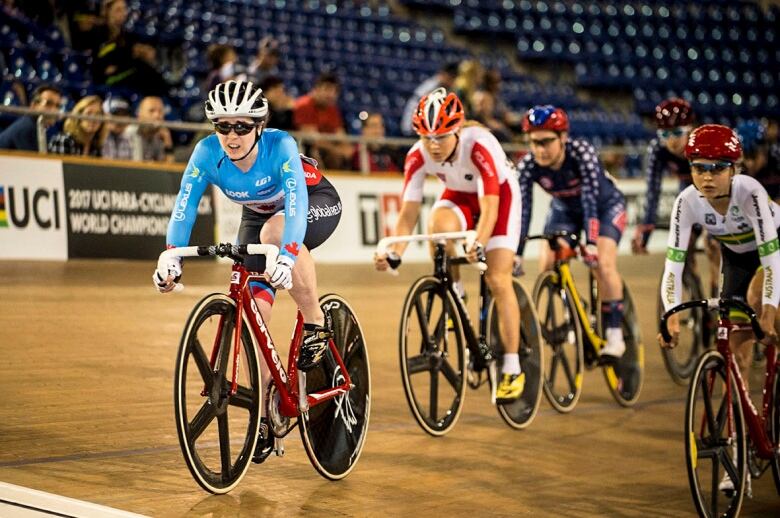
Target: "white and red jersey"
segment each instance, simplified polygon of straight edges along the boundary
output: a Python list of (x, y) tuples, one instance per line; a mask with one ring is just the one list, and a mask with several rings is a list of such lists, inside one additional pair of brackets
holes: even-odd
[(424, 180), (427, 175), (437, 176), (448, 190), (474, 194), (478, 196), (489, 195), (499, 195), (499, 185), (511, 178), (515, 184), (515, 170), (496, 138), (486, 128), (479, 126), (467, 126), (460, 131), (458, 147), (452, 160), (444, 163), (434, 161), (426, 151), (420, 140), (410, 149), (407, 155), (404, 168), (405, 181), (403, 191), (403, 201), (422, 201)]
[(479, 198), (486, 195), (495, 195), (499, 197), (499, 214), (490, 240), (486, 245), (486, 249), (505, 248), (516, 250), (519, 239), (521, 212), (521, 198), (514, 165), (509, 161), (498, 141), (487, 128), (480, 126), (468, 126), (460, 130), (458, 144), (452, 160), (443, 163), (434, 161), (426, 151), (420, 140), (407, 153), (404, 170), (405, 179), (402, 197), (404, 201), (420, 202), (423, 198), (423, 185), (427, 175), (437, 176), (444, 184), (446, 188), (434, 206), (443, 206), (453, 209), (460, 217), (464, 230), (473, 229), (479, 216)]

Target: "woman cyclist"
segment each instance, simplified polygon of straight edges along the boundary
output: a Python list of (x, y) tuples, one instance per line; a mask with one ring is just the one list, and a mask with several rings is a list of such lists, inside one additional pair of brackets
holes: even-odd
[[(777, 229), (780, 225), (780, 207), (772, 201), (760, 183), (750, 176), (737, 174), (742, 156), (742, 147), (736, 133), (726, 126), (711, 124), (699, 127), (691, 133), (685, 152), (690, 161), (693, 183), (678, 195), (672, 212), (667, 254), (662, 282), (662, 298), (666, 311), (680, 303), (681, 281), (688, 241), (694, 224), (702, 225), (721, 245), (721, 297), (739, 299), (747, 302), (760, 316), (760, 325), (766, 336), (764, 342), (777, 341), (778, 317), (777, 308), (780, 297), (780, 258)], [(729, 339), (729, 346), (734, 354), (746, 387), (749, 379), (748, 372), (752, 361), (754, 340), (752, 330), (732, 330)], [(680, 330), (679, 314), (673, 314), (667, 321), (672, 340), (667, 343), (659, 333), (658, 340), (661, 347), (674, 347), (677, 343)], [(733, 491), (734, 484), (726, 473), (719, 484), (720, 491)], [(730, 317), (733, 322), (748, 321), (744, 313), (732, 311)]]
[[(497, 402), (506, 403), (521, 397), (526, 376), (521, 371), (518, 353), (520, 312), (512, 284), (512, 269), (514, 253), (518, 243), (520, 215), (520, 194), (514, 178), (514, 170), (496, 138), (483, 126), (465, 123), (464, 107), (456, 94), (439, 88), (422, 97), (414, 114), (412, 124), (420, 139), (409, 151), (405, 161), (403, 199), (394, 235), (409, 235), (418, 221), (426, 175), (437, 175), (443, 182), (446, 188), (433, 207), (427, 228), (430, 233), (476, 230), (477, 240), (466, 253), (470, 261), (476, 261), (483, 243), (488, 266), (486, 280), (498, 307), (502, 343), (506, 345), (501, 378), (496, 394)], [(375, 266), (380, 271), (399, 267), (405, 244), (395, 244), (386, 255), (375, 256)], [(457, 278), (457, 271), (452, 271), (453, 277)]]
[[(661, 102), (655, 109), (655, 121), (657, 129), (657, 138), (650, 141), (647, 151), (646, 177), (648, 181), (643, 222), (637, 226), (631, 244), (633, 254), (647, 254), (646, 246), (651, 234), (655, 228), (662, 178), (666, 173), (678, 177), (680, 192), (693, 183), (688, 161), (685, 157), (685, 147), (696, 120), (695, 112), (688, 101), (678, 98), (671, 98)], [(717, 270), (719, 263), (719, 247), (716, 241), (706, 239), (706, 248), (710, 266), (710, 291), (713, 297), (717, 294)], [(688, 251), (695, 251), (696, 241), (702, 229), (698, 227), (694, 230)], [(691, 254), (687, 257), (691, 267), (695, 268), (695, 255)]]
[[(601, 308), (607, 343), (600, 353), (599, 364), (612, 364), (625, 353), (625, 344), (621, 326), (623, 315), (623, 296), (622, 281), (616, 266), (617, 247), (625, 225), (625, 202), (613, 179), (604, 169), (593, 146), (584, 140), (568, 138), (569, 120), (564, 110), (550, 105), (531, 108), (523, 118), (522, 129), (528, 136), (531, 152), (519, 162), (519, 182), (523, 209), (517, 270), (522, 271), (522, 256), (530, 222), (532, 203), (533, 182), (537, 183), (554, 198), (544, 228), (545, 233), (561, 231), (577, 234), (584, 229), (586, 242), (583, 258), (588, 265), (595, 268), (603, 300)], [(543, 271), (551, 267), (555, 256), (544, 242), (540, 258), (540, 266)]]
[[(760, 325), (769, 340), (776, 340), (777, 333), (775, 329), (777, 305), (780, 300), (780, 257), (777, 228), (780, 224), (780, 207), (770, 199), (764, 187), (751, 176), (736, 174), (742, 155), (742, 146), (735, 132), (726, 126), (707, 124), (693, 131), (686, 146), (686, 156), (690, 161), (694, 183), (679, 194), (673, 207), (664, 273), (662, 279), (662, 297), (666, 311), (680, 303), (682, 271), (686, 254), (686, 247), (693, 225), (700, 224), (720, 243), (722, 256), (721, 269), (722, 284), (721, 297), (745, 300), (760, 314)], [(752, 359), (752, 335), (750, 330), (731, 332), (730, 342), (745, 382)], [(659, 336), (661, 347), (676, 346), (680, 328), (679, 317), (675, 314), (667, 320), (672, 341), (667, 343)]]
[[(324, 316), (318, 303), (315, 267), (309, 251), (324, 242), (335, 229), (340, 217), (341, 206), (338, 194), (330, 183), (320, 175), (311, 159), (299, 155), (296, 141), (285, 132), (264, 127), (268, 116), (268, 104), (261, 90), (249, 82), (231, 80), (217, 85), (209, 94), (205, 106), (206, 117), (214, 124), (215, 133), (198, 142), (186, 167), (167, 231), (168, 248), (188, 245), (200, 198), (210, 184), (216, 185), (231, 200), (244, 206), (237, 240), (241, 244), (269, 243), (281, 247), (273, 274), (268, 282), (253, 283), (252, 288), (263, 318), (269, 321), (276, 288), (288, 289), (304, 316), (304, 336), (297, 367), (306, 372), (318, 363), (327, 348), (328, 333), (324, 325)], [(173, 260), (166, 271), (156, 270), (152, 278), (159, 290), (164, 293), (172, 291), (182, 272), (180, 260)], [(249, 270), (262, 272), (266, 269), (263, 256), (247, 256), (245, 263)], [(327, 216), (307, 219), (309, 207), (330, 207)]]

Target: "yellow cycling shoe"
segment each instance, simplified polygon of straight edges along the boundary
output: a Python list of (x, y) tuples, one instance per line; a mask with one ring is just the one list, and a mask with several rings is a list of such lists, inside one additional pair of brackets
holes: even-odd
[(520, 375), (503, 374), (496, 391), (496, 404), (506, 404), (511, 403), (518, 399), (522, 394), (525, 382), (525, 373), (518, 374)]

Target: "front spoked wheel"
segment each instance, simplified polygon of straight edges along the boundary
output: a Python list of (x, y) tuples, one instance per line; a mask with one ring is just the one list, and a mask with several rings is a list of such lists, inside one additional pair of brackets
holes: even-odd
[[(709, 315), (706, 309), (701, 307), (696, 307), (680, 314), (680, 334), (678, 345), (673, 348), (661, 348), (662, 356), (667, 370), (672, 378), (677, 384), (686, 385), (697, 363), (698, 358), (709, 342)], [(681, 300), (699, 300), (703, 298), (700, 280), (687, 269), (683, 275), (683, 292)], [(659, 319), (664, 313), (664, 305), (659, 295), (658, 306)]]
[(692, 377), (687, 399), (685, 419), (686, 461), (689, 483), (695, 506), (701, 517), (737, 517), (742, 503), (747, 475), (746, 442), (743, 415), (734, 377), (727, 369), (725, 359), (716, 351), (709, 351), (701, 357)]
[(241, 326), (236, 394), (231, 395), (232, 373), (234, 361), (234, 335), (236, 320), (236, 306), (233, 300), (223, 294), (211, 294), (197, 304), (187, 322), (177, 355), (174, 388), (175, 413), (179, 442), (187, 465), (194, 479), (206, 490), (213, 493), (226, 493), (237, 485), (248, 469), (258, 436), (261, 395), (256, 350), (246, 322)]
[[(533, 420), (537, 412), (541, 400), (543, 381), (543, 350), (541, 330), (535, 308), (530, 298), (518, 279), (513, 278), (513, 286), (520, 309), (520, 346), (519, 353), (521, 370), (525, 375), (525, 384), (522, 394), (518, 399), (511, 403), (497, 405), (498, 413), (511, 428), (520, 429), (527, 427)], [(499, 328), (500, 324), (495, 299), (490, 302), (488, 313), (488, 331), (487, 340), (494, 352), (494, 356), (497, 360), (497, 371), (501, 372), (503, 356), (505, 350), (501, 340)]]
[[(311, 463), (324, 478), (336, 481), (347, 476), (357, 463), (365, 443), (371, 407), (371, 382), (367, 346), (358, 319), (346, 300), (336, 294), (328, 294), (320, 298), (320, 305), (325, 315), (326, 325), (333, 334), (332, 345), (341, 357), (353, 386), (349, 391), (321, 404), (315, 405), (302, 415), (300, 431), (304, 446)], [(309, 394), (343, 384), (345, 378), (331, 348), (318, 366), (306, 374), (306, 387)]]
[(543, 355), (543, 391), (550, 404), (559, 412), (567, 413), (573, 410), (581, 394), (584, 365), (584, 360), (582, 336), (573, 296), (570, 290), (561, 284), (559, 275), (551, 270), (543, 273), (537, 281), (534, 290), (534, 299), (546, 350)]
[(439, 279), (428, 275), (417, 280), (407, 295), (402, 313), (399, 334), (399, 350), (401, 374), (406, 398), (413, 416), (423, 430), (434, 436), (443, 436), (454, 426), (461, 412), (466, 385), (465, 376), (465, 346), (461, 322), (453, 298)]
[(639, 397), (643, 383), (644, 367), (644, 349), (634, 303), (629, 290), (624, 283), (623, 287), (624, 299), (624, 312), (622, 326), (623, 335), (626, 346), (626, 350), (622, 357), (618, 359), (614, 365), (605, 366), (602, 371), (613, 398), (621, 405), (627, 407), (633, 406)]

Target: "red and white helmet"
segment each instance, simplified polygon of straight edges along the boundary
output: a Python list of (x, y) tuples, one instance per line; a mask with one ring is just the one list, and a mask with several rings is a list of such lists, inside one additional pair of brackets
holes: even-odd
[(421, 136), (444, 135), (457, 131), (462, 125), (465, 120), (465, 114), (463, 106), (457, 95), (452, 92), (447, 92), (445, 88), (441, 87), (422, 97), (412, 119), (412, 125), (416, 133)]
[(708, 124), (699, 127), (692, 131), (689, 137), (685, 150), (685, 156), (690, 160), (698, 158), (717, 160), (726, 160), (734, 163), (742, 157), (742, 145), (736, 133), (730, 128), (726, 126), (715, 124)]
[(558, 132), (568, 132), (570, 127), (568, 116), (564, 110), (551, 105), (539, 105), (529, 109), (522, 121), (522, 129), (525, 133), (542, 130)]
[(670, 129), (679, 127), (692, 125), (695, 121), (695, 113), (690, 103), (684, 99), (678, 98), (671, 98), (661, 102), (655, 109), (655, 122), (658, 129)]

